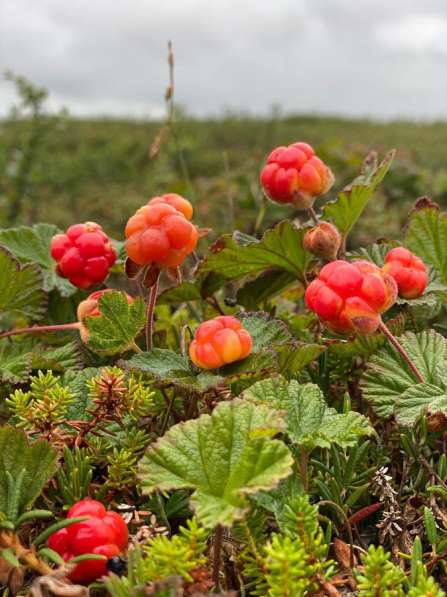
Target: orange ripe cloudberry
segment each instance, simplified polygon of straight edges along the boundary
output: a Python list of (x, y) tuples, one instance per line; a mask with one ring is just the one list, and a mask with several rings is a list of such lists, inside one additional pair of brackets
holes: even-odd
[(194, 364), (203, 369), (214, 369), (219, 368), (226, 364), (241, 360), (247, 357), (252, 351), (252, 340), (250, 334), (242, 326), (241, 322), (236, 318), (232, 316), (219, 316), (200, 324), (196, 331), (194, 338), (190, 345), (189, 350), (190, 358)]
[(192, 206), (187, 200), (176, 194), (169, 194), (159, 197), (155, 197), (142, 207), (128, 220), (125, 231), (126, 240), (126, 251), (131, 261), (140, 266), (154, 264), (160, 267), (173, 268), (180, 266), (186, 257), (195, 249), (198, 238), (197, 228), (189, 221), (192, 216)]
[(381, 322), (380, 314), (390, 308), (395, 302), (397, 295), (397, 286), (393, 278), (374, 264), (363, 260), (350, 263), (341, 259), (330, 263), (321, 269), (319, 276), (306, 288), (305, 299), (308, 308), (314, 311), (325, 326), (336, 333), (347, 334), (356, 332), (368, 334), (376, 331)]
[(91, 222), (87, 222), (83, 224), (77, 224), (70, 226), (64, 234), (56, 234), (51, 241), (51, 256), (57, 261), (57, 273), (62, 277), (68, 278), (73, 285), (79, 288), (86, 289), (103, 282), (107, 276), (110, 268), (116, 261), (116, 251), (112, 246), (109, 238), (98, 224)]
[[(90, 294), (87, 298), (79, 303), (77, 309), (77, 319), (78, 317), (80, 335), (83, 342), (87, 344), (89, 337), (89, 332), (84, 323), (86, 316), (97, 317), (100, 315), (99, 299), (105, 294), (113, 290), (111, 289), (103, 289)], [(135, 300), (125, 292), (128, 303), (130, 304)]]
[(428, 276), (426, 266), (422, 260), (406, 248), (402, 247), (398, 247), (389, 251), (386, 256), (383, 271), (392, 276), (397, 283), (399, 295), (404, 298), (409, 299), (417, 298), (423, 294), (428, 284)]
[(323, 221), (306, 232), (303, 241), (304, 248), (308, 251), (321, 258), (329, 261), (335, 259), (340, 248), (342, 240), (338, 229), (332, 224)]
[(271, 152), (267, 159), (267, 164), (263, 167), (260, 177), (261, 183), (267, 195), (274, 201), (280, 203), (293, 203), (297, 209), (306, 209), (312, 206), (316, 197), (325, 193), (332, 187), (335, 178), (328, 166), (316, 156), (312, 147), (306, 143), (299, 142), (291, 145), (278, 147)]

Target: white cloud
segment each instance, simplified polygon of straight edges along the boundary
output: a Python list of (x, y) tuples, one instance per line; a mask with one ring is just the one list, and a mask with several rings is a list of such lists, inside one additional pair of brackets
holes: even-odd
[[(138, 115), (159, 115), (163, 110), (163, 96), (167, 81), (166, 42), (173, 39), (176, 64), (176, 97), (193, 114), (218, 114), (224, 106), (265, 115), (273, 104), (280, 104), (285, 111), (334, 113), (383, 117), (447, 117), (447, 78), (445, 74), (447, 4), (445, 0), (424, 0), (424, 14), (420, 13), (420, 0), (214, 0), (75, 0), (1, 0), (0, 5), (0, 67), (11, 68), (50, 90), (52, 106), (66, 105), (74, 114), (105, 113)], [(10, 88), (0, 82), (0, 112), (4, 113), (11, 100)]]

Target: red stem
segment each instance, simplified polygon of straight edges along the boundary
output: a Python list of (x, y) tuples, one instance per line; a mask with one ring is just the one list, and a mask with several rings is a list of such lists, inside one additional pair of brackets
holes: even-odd
[(74, 323), (60, 324), (54, 325), (38, 326), (34, 326), (23, 328), (19, 328), (7, 331), (0, 334), (0, 338), (8, 337), (16, 335), (29, 333), (40, 332), (60, 331), (71, 330), (76, 330), (80, 329), (81, 325), (78, 321)]
[(383, 321), (382, 321), (379, 328), (386, 337), (393, 347), (397, 350), (420, 383), (425, 383), (424, 379), (414, 363), (411, 358), (403, 347), (389, 329)]
[(156, 277), (155, 283), (151, 286), (147, 307), (146, 316), (146, 342), (147, 350), (151, 351), (153, 347), (153, 327), (154, 311), (158, 292), (160, 273)]

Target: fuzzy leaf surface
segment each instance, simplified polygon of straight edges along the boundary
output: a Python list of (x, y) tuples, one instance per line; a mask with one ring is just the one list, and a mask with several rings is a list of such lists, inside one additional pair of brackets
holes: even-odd
[(394, 412), (397, 422), (405, 426), (412, 426), (424, 414), (434, 415), (440, 413), (447, 416), (447, 389), (438, 387), (427, 383), (422, 384), (418, 384), (408, 388), (398, 399), (394, 407)]
[(144, 327), (146, 318), (144, 302), (140, 299), (135, 299), (133, 303), (129, 304), (124, 294), (117, 291), (111, 291), (100, 297), (99, 308), (101, 315), (94, 317), (86, 317), (84, 322), (90, 334), (88, 345), (92, 350), (109, 354), (114, 354), (128, 350)]
[(260, 241), (256, 240), (241, 245), (231, 235), (225, 235), (215, 243), (215, 252), (208, 256), (199, 268), (199, 273), (203, 274), (211, 272), (221, 275), (228, 279), (236, 279), (250, 274), (254, 274), (273, 267), (288, 272), (300, 280), (303, 280), (306, 267), (312, 259), (312, 255), (304, 250), (303, 241), (305, 230), (297, 228), (290, 221), (285, 220), (266, 232)]
[(323, 209), (323, 220), (331, 219), (342, 235), (346, 237), (349, 233), (359, 218), (385, 176), (390, 167), (395, 155), (395, 150), (390, 150), (379, 165), (376, 153), (372, 152), (367, 155), (363, 164), (360, 175), (349, 185), (341, 190), (337, 198), (333, 201), (326, 204)]
[(0, 512), (6, 512), (8, 505), (8, 494), (6, 474), (7, 470), (15, 480), (23, 469), (25, 472), (19, 496), (19, 512), (32, 505), (44, 487), (54, 474), (56, 468), (57, 452), (48, 441), (40, 440), (29, 444), (24, 432), (8, 426), (0, 427)]
[(368, 419), (359, 413), (352, 411), (345, 414), (338, 413), (335, 409), (328, 407), (318, 386), (314, 384), (300, 384), (295, 380), (288, 382), (283, 378), (278, 377), (259, 381), (244, 392), (243, 398), (258, 405), (266, 405), (286, 412), (287, 433), (293, 442), (309, 451), (317, 447), (328, 448), (332, 444), (336, 444), (344, 448), (355, 445), (360, 437), (373, 434), (373, 430), (369, 423)]
[(140, 463), (139, 470), (144, 494), (149, 494), (156, 490), (167, 491), (173, 489), (193, 489), (191, 503), (199, 519), (205, 526), (212, 528), (219, 523), (228, 526), (243, 518), (248, 505), (246, 496), (259, 490), (272, 488), (291, 473), (292, 461), (291, 453), (283, 442), (271, 438), (284, 427), (281, 416), (268, 408), (239, 400), (220, 403), (210, 415), (206, 414), (196, 419), (175, 425), (161, 438), (149, 447)]
[[(401, 356), (390, 344), (386, 345), (370, 359), (362, 381), (363, 396), (370, 402), (379, 416), (384, 417), (391, 417), (397, 399), (407, 390), (419, 383), (415, 376)], [(397, 338), (407, 352), (427, 384), (443, 388), (445, 372), (447, 364), (446, 340), (443, 336), (429, 329), (417, 334), (408, 332)]]

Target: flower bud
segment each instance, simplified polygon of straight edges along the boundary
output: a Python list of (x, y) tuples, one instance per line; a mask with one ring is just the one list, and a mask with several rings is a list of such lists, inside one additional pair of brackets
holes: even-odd
[(303, 242), (305, 250), (319, 257), (328, 261), (336, 259), (342, 241), (341, 236), (337, 228), (333, 225), (327, 222), (320, 222), (319, 224), (307, 231), (304, 237)]

